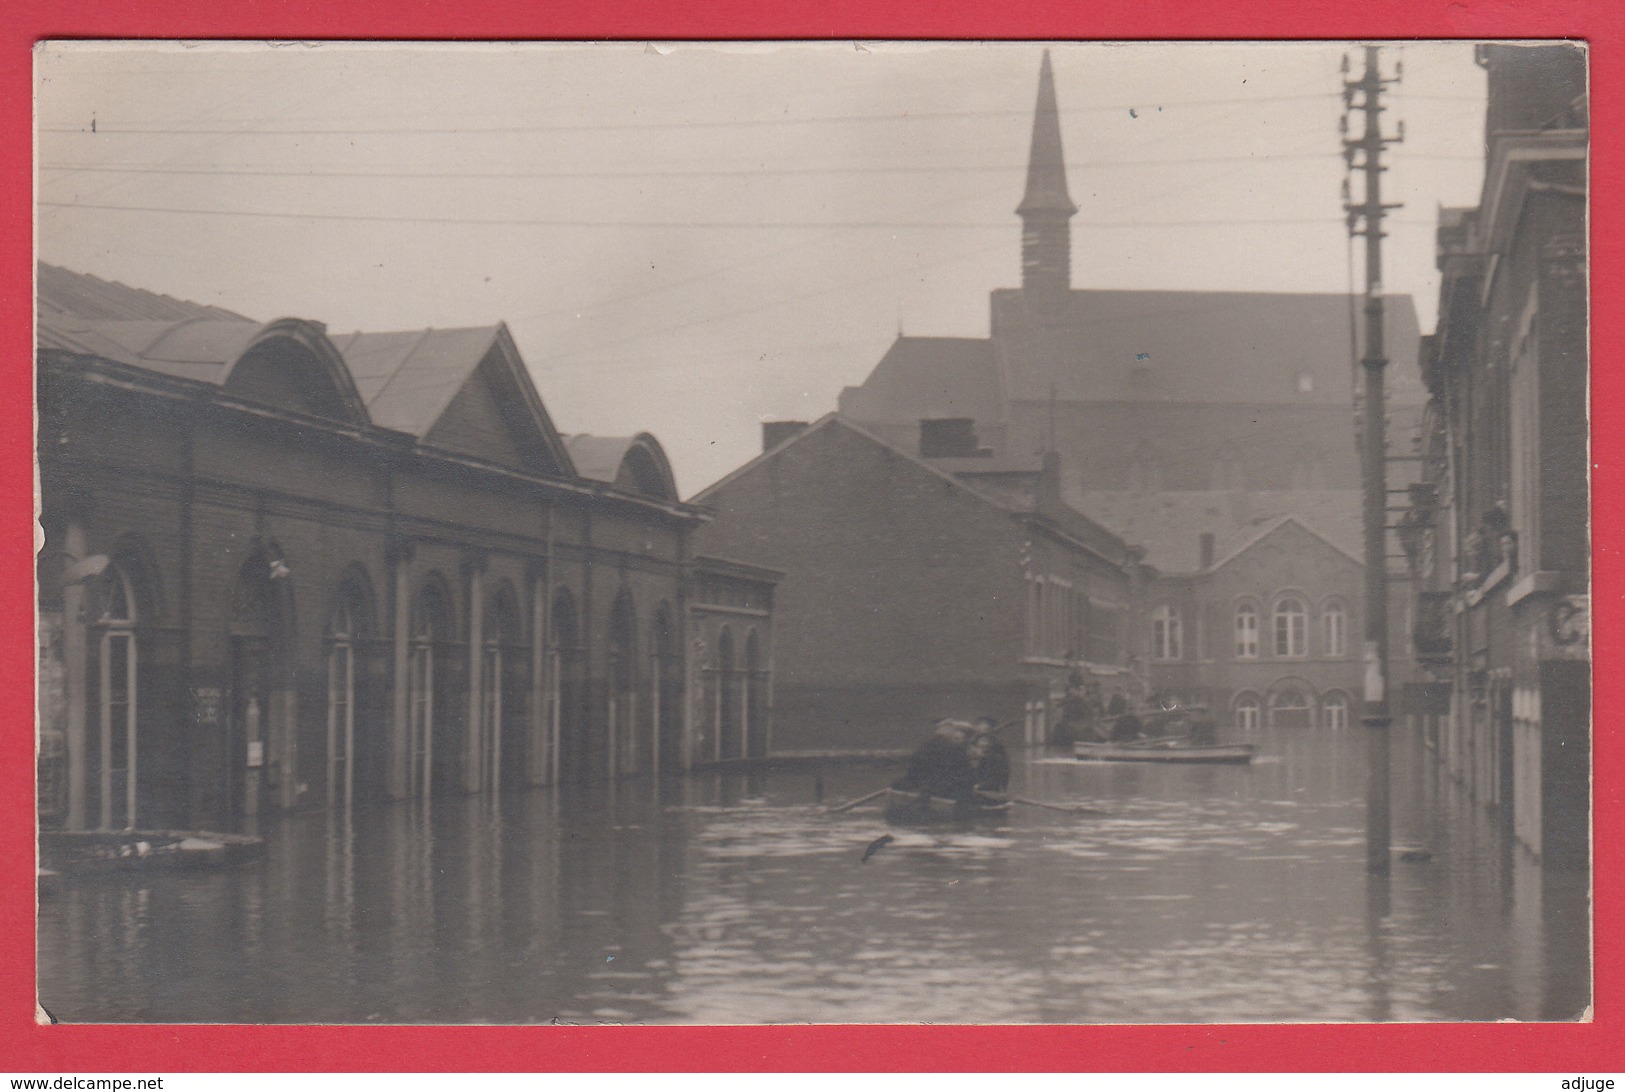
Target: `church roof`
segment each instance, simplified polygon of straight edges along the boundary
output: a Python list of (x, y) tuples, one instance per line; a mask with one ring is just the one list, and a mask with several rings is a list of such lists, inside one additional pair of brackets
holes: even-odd
[[(1350, 299), (1346, 294), (1087, 289), (1069, 292), (1063, 312), (1040, 325), (1034, 322), (1021, 290), (1005, 289), (992, 293), (992, 337), (1005, 396), (1012, 401), (1041, 401), (1053, 396), (1062, 401), (1201, 402), (1264, 404), (1351, 404), (1353, 366), (1350, 355)], [(1420, 404), (1426, 400), (1416, 363), (1420, 334), (1413, 302), (1407, 295), (1387, 298), (1385, 336), (1389, 355), (1388, 394), (1392, 402)]]

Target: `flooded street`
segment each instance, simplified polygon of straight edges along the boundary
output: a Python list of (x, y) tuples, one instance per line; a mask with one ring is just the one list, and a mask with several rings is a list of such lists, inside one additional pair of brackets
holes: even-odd
[(1253, 767), (1162, 767), (1079, 763), (1058, 753), (1018, 756), (1013, 792), (1033, 799), (1095, 804), (1107, 815), (1071, 815), (1029, 806), (973, 828), (901, 829), (866, 862), (862, 854), (887, 828), (875, 806), (830, 815), (823, 805), (864, 795), (896, 774), (863, 764), (788, 767), (569, 791), (540, 790), (360, 811), (350, 823), (322, 813), (288, 818), (268, 827), (266, 858), (231, 871), (72, 882), (40, 903), (40, 1000), (63, 1022), (1055, 1023), (1568, 1019), (1589, 1002), (1588, 909), (1583, 877), (1543, 874), (1522, 854), (1505, 850), (1488, 817), (1434, 774), (1412, 735), (1394, 732), (1394, 845), (1422, 848), (1374, 884), (1365, 873), (1363, 735), (1267, 731)]

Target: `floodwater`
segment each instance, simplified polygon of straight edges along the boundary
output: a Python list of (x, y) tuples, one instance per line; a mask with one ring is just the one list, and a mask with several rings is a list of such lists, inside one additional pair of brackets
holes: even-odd
[(823, 805), (863, 796), (895, 773), (861, 763), (704, 774), (669, 781), (395, 805), (341, 815), (291, 816), (269, 825), (265, 859), (228, 871), (75, 881), (40, 902), (40, 1001), (62, 1022), (524, 1023), (1022, 1023), (1540, 1020), (1580, 1018), (1589, 1002), (1589, 906), (1585, 876), (1546, 874), (1496, 833), (1492, 819), (1438, 775), (1414, 737), (1394, 731), (1393, 842), (1422, 849), (1375, 881), (1365, 871), (1363, 733), (1347, 733), (1266, 732), (1253, 767), (1154, 767), (1079, 763), (1058, 753), (1018, 755), (1013, 792), (1040, 800), (1092, 804), (1108, 813), (1089, 817), (1021, 806), (993, 826), (890, 831), (894, 840), (861, 859), (887, 827), (874, 806), (831, 815)]

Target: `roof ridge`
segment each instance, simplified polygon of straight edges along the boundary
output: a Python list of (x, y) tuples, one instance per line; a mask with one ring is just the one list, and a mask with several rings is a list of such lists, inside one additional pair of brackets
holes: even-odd
[[(384, 396), (389, 389), (405, 369), (409, 361), (419, 350), (434, 328), (430, 327), (416, 332), (416, 337), (412, 346), (401, 359), (394, 370), (374, 395), (372, 401), (375, 402)], [(354, 336), (359, 337), (362, 331), (356, 331)]]

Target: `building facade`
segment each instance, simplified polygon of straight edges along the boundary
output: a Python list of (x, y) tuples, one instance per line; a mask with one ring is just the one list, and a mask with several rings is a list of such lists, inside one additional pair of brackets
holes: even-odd
[(1357, 723), (1363, 669), (1354, 635), (1362, 634), (1363, 565), (1348, 551), (1291, 516), (1271, 520), (1222, 545), (1208, 537), (1199, 541), (1201, 568), (1187, 574), (1163, 574), (1152, 584), (1147, 599), (1151, 630), (1150, 673), (1154, 689), (1188, 703), (1204, 704), (1238, 736), (1245, 737), (1266, 726), (1341, 731)]
[(1588, 131), (1585, 54), (1579, 46), (1479, 46), (1479, 61), (1488, 73), (1485, 182), (1477, 208), (1441, 210), (1437, 254), (1442, 277), (1438, 331), (1423, 344), (1423, 372), (1430, 395), (1424, 433), (1425, 475), (1405, 516), (1405, 550), (1418, 582), (1412, 657), (1446, 694), (1428, 725), (1445, 764), (1500, 819), (1510, 835), (1547, 862), (1584, 864), (1589, 857), (1590, 707), (1590, 575), (1588, 443), (1587, 165)]
[(1069, 672), (1082, 669), (1106, 688), (1144, 689), (1136, 619), (1146, 573), (1135, 550), (1059, 501), (1057, 463), (1051, 460), (1036, 496), (1000, 490), (948, 472), (832, 413), (813, 424), (781, 423), (764, 428), (765, 452), (695, 497), (715, 518), (695, 532), (697, 549), (782, 571), (773, 602), (779, 655), (774, 672), (774, 746), (781, 751), (891, 749), (911, 743), (938, 717), (986, 714), (1023, 723), (1028, 741), (1042, 740), (1055, 718)]
[[(505, 327), (331, 337), (319, 323), (290, 318), (267, 324), (43, 265), (39, 275), (38, 403), (42, 546), (39, 558), (41, 816), (71, 829), (148, 827), (246, 829), (261, 812), (658, 773), (686, 767), (710, 753), (694, 747), (689, 633), (696, 583), (731, 594), (736, 580), (769, 606), (771, 575), (696, 564), (689, 543), (704, 514), (678, 500), (669, 465), (655, 438), (562, 437), (554, 427)], [(754, 635), (765, 658), (772, 634), (764, 613)]]

